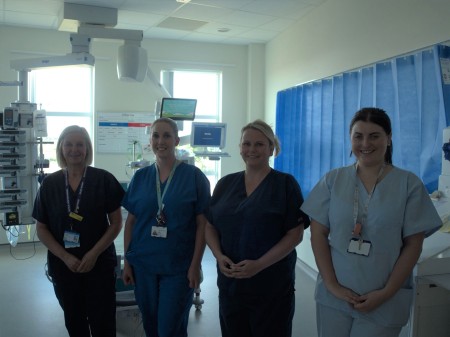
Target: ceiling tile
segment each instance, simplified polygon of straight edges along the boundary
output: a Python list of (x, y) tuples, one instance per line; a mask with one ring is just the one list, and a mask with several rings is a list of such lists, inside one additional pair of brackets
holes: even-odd
[(26, 13), (34, 13), (41, 14), (58, 13), (63, 7), (62, 1), (50, 0), (43, 1), (21, 0), (4, 0), (4, 11), (10, 11)]
[(28, 27), (45, 28), (50, 29), (48, 28), (56, 29), (58, 18), (57, 16), (52, 16), (37, 14), (21, 13), (17, 12), (5, 11), (4, 21), (6, 24), (17, 25)]
[(148, 38), (170, 39), (181, 39), (189, 33), (186, 31), (169, 29), (154, 27), (151, 28), (144, 31), (144, 36)]
[(129, 11), (118, 11), (118, 21), (125, 24), (129, 23), (132, 24), (139, 24), (143, 25), (148, 26), (156, 25), (166, 18), (166, 16), (158, 14), (148, 13)]
[(192, 0), (190, 4), (199, 4), (213, 6), (231, 9), (236, 10), (242, 8), (242, 7), (255, 1), (256, 0)]
[(293, 12), (285, 17), (293, 19), (297, 21), (304, 17), (316, 9), (316, 6), (311, 6), (308, 6)]
[[(243, 33), (249, 30), (251, 28), (242, 26), (223, 24), (224, 23), (211, 22), (200, 28), (196, 30), (197, 32), (211, 34), (218, 34), (218, 36), (222, 36), (226, 37), (235, 36)], [(217, 31), (221, 28), (228, 28), (229, 30), (228, 32), (224, 32), (220, 33)]]
[(298, 20), (315, 9), (321, 4), (327, 0), (281, 0), (277, 1), (267, 0), (259, 0), (251, 3), (243, 7), (242, 9), (250, 12), (275, 16), (282, 18)]
[(216, 33), (217, 34), (209, 34), (197, 32), (192, 32), (190, 33), (184, 37), (185, 41), (187, 38), (189, 41), (206, 42), (215, 43), (223, 41), (226, 37), (222, 37)]
[(263, 25), (259, 26), (260, 29), (281, 32), (283, 31), (292, 25), (297, 21), (290, 19), (288, 19), (279, 18), (274, 20)]
[(208, 22), (196, 20), (180, 18), (176, 17), (168, 17), (168, 18), (164, 20), (157, 25), (157, 27), (164, 28), (182, 30), (189, 31), (193, 31), (201, 27), (206, 24)]
[[(127, 0), (59, 0), (59, 2), (67, 2), (76, 4), (87, 5), (103, 7), (114, 8), (118, 8), (122, 7), (126, 2), (127, 4)], [(137, 1), (141, 2), (141, 0)]]
[(224, 39), (222, 42), (222, 43), (238, 45), (247, 45), (250, 43), (261, 43), (260, 41), (245, 39), (247, 38), (233, 37), (229, 37), (231, 38)]
[(246, 11), (257, 13), (265, 15), (269, 15), (273, 16), (280, 17), (294, 18), (298, 12), (302, 11), (306, 8), (309, 8), (311, 5), (302, 1), (296, 0), (281, 0), (277, 1), (269, 0), (262, 0), (258, 1), (255, 1), (247, 5), (242, 7), (241, 10)]
[(256, 40), (258, 40), (261, 42), (265, 42), (267, 38), (271, 39), (275, 37), (279, 34), (279, 32), (263, 30), (261, 29), (252, 29), (239, 35), (240, 37), (245, 38)]
[(114, 27), (114, 28), (121, 29), (136, 30), (140, 30), (144, 31), (152, 27), (149, 25), (138, 24), (126, 23), (119, 23), (119, 24)]
[(116, 8), (120, 10), (126, 10), (138, 12), (153, 13), (157, 14), (170, 15), (179, 8), (184, 6), (184, 4), (179, 3), (174, 0), (128, 0), (121, 6)]
[(248, 12), (240, 11), (234, 11), (233, 13), (219, 18), (215, 21), (219, 22), (237, 25), (248, 27), (257, 27), (267, 23), (274, 20), (275, 18), (270, 16), (257, 14)]
[(229, 9), (211, 6), (199, 5), (189, 3), (184, 6), (178, 9), (173, 15), (173, 16), (192, 19), (206, 21), (214, 21), (215, 19), (229, 15), (233, 13), (233, 10)]
[[(193, 0), (189, 3), (185, 4), (172, 0), (0, 0), (0, 24), (4, 24), (58, 30), (58, 18), (63, 11), (65, 2), (118, 9), (118, 23), (115, 28), (142, 30), (146, 38), (158, 38), (179, 39), (210, 42), (241, 44), (263, 41), (268, 42), (277, 32), (281, 32), (328, 0)], [(155, 27), (169, 17), (175, 17), (208, 22), (193, 32)], [(222, 33), (218, 32), (218, 28), (229, 28), (230, 32)]]

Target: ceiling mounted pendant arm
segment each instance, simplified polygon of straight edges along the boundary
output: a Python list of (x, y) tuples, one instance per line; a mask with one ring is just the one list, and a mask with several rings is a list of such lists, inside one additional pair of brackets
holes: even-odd
[(79, 65), (94, 66), (95, 60), (94, 56), (90, 54), (90, 38), (87, 36), (79, 34), (70, 34), (70, 41), (72, 45), (72, 52), (68, 54), (59, 56), (47, 56), (37, 58), (10, 60), (10, 68), (17, 71), (18, 81), (20, 85), (18, 88), (18, 102), (28, 102), (28, 73), (35, 69), (53, 67)]
[(81, 25), (78, 29), (78, 33), (84, 35), (91, 37), (89, 38), (112, 39), (119, 40), (123, 40), (127, 43), (135, 44), (139, 46), (143, 38), (143, 30), (135, 30), (121, 29), (101, 27), (93, 25), (85, 24), (87, 25)]
[(140, 46), (143, 39), (143, 30), (138, 30), (118, 29), (89, 24), (83, 24), (78, 27), (78, 34), (84, 36), (88, 36), (93, 39), (106, 39), (123, 40), (124, 44), (118, 48), (117, 71), (119, 79), (127, 81), (135, 81), (142, 82), (145, 78), (147, 71), (147, 51)]
[(147, 76), (152, 83), (157, 86), (160, 91), (161, 91), (162, 95), (161, 97), (172, 97), (172, 96), (156, 77), (150, 67), (148, 67), (147, 70)]

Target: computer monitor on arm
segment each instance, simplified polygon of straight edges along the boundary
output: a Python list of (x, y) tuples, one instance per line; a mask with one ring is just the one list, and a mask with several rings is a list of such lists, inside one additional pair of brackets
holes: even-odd
[(212, 151), (216, 151), (224, 149), (226, 145), (226, 135), (227, 127), (226, 123), (193, 122), (191, 132), (191, 145), (194, 149), (199, 148), (212, 148)]

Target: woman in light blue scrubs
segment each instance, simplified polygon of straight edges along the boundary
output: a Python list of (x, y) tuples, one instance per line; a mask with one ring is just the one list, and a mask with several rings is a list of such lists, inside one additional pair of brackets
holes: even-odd
[(204, 215), (210, 201), (210, 187), (208, 179), (197, 167), (178, 161), (175, 156), (175, 148), (179, 142), (177, 125), (172, 119), (160, 118), (153, 123), (151, 129), (151, 145), (157, 161), (152, 165), (138, 170), (131, 181), (123, 200), (123, 205), (129, 212), (125, 225), (124, 238), (125, 260), (123, 278), (125, 284), (134, 284), (136, 301), (142, 314), (143, 326), (147, 337), (186, 337), (189, 314), (192, 305), (194, 289), (200, 286), (201, 262), (205, 246), (205, 229), (206, 219)]
[(350, 125), (352, 153), (357, 159), (353, 165), (332, 170), (325, 175), (312, 190), (301, 208), (311, 219), (311, 242), (319, 272), (315, 294), (319, 337), (393, 337), (399, 335), (402, 327), (408, 322), (413, 295), (412, 271), (420, 255), (424, 238), (436, 231), (443, 224), (423, 184), (416, 175), (392, 165), (392, 137), (390, 120), (385, 111), (377, 108), (363, 108), (354, 115)]

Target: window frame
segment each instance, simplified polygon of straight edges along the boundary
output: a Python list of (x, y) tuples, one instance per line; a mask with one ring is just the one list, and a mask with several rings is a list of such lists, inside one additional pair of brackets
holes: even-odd
[[(177, 97), (180, 93), (182, 98), (197, 98), (197, 109), (194, 121), (183, 121), (183, 129), (179, 135), (190, 138), (191, 126), (192, 122), (222, 122), (222, 84), (223, 72), (219, 70), (197, 70), (176, 68), (178, 69), (162, 69), (160, 75), (161, 82), (167, 90), (173, 97)], [(214, 74), (216, 77), (216, 93), (215, 114), (198, 114), (199, 107), (202, 108), (201, 97), (183, 97), (185, 93), (181, 93), (177, 90), (176, 77), (176, 73), (193, 74), (200, 74), (205, 73)], [(201, 169), (207, 176), (210, 181), (212, 191), (221, 176), (221, 168), (220, 161), (214, 161), (201, 157), (195, 157), (195, 165)], [(180, 146), (181, 149), (185, 149), (192, 153), (192, 150), (189, 144), (187, 145)], [(195, 88), (198, 86), (193, 85), (192, 80), (190, 81), (189, 89)], [(209, 171), (214, 171), (214, 177), (207, 172)]]
[[(30, 101), (36, 103), (39, 110), (45, 110), (47, 126), (53, 124), (62, 125), (62, 128), (58, 128), (58, 134), (51, 134), (51, 128), (47, 127), (48, 137), (42, 137), (43, 142), (53, 142), (54, 145), (44, 144), (43, 150), (45, 159), (50, 159), (50, 168), (45, 169), (49, 173), (59, 170), (59, 167), (56, 162), (56, 143), (61, 130), (67, 126), (71, 125), (71, 123), (63, 124), (55, 122), (54, 118), (62, 118), (66, 119), (75, 118), (80, 118), (86, 122), (76, 123), (85, 127), (90, 137), (95, 150), (94, 123), (94, 68), (83, 66), (62, 66), (55, 68), (42, 68), (31, 71), (28, 75), (29, 79), (28, 83), (29, 89)], [(42, 97), (38, 96), (41, 89), (37, 87), (43, 85), (45, 91), (48, 84), (41, 79), (52, 73), (51, 79), (55, 76), (55, 70), (69, 70), (75, 77), (80, 73), (80, 69), (89, 70), (87, 73), (83, 72), (79, 82), (74, 82), (73, 78), (69, 81), (64, 77), (65, 75), (61, 74), (61, 80), (57, 81), (59, 90), (69, 90), (71, 99), (63, 109), (51, 110), (47, 110), (45, 100), (49, 95), (47, 91)], [(86, 104), (88, 111), (71, 110), (72, 102), (76, 100), (90, 101)], [(85, 90), (72, 90), (77, 84), (87, 89)], [(93, 156), (93, 164), (96, 157), (94, 151)], [(50, 86), (48, 86), (50, 91), (54, 89)], [(64, 83), (70, 83), (65, 87)], [(81, 95), (79, 98), (77, 94)]]

